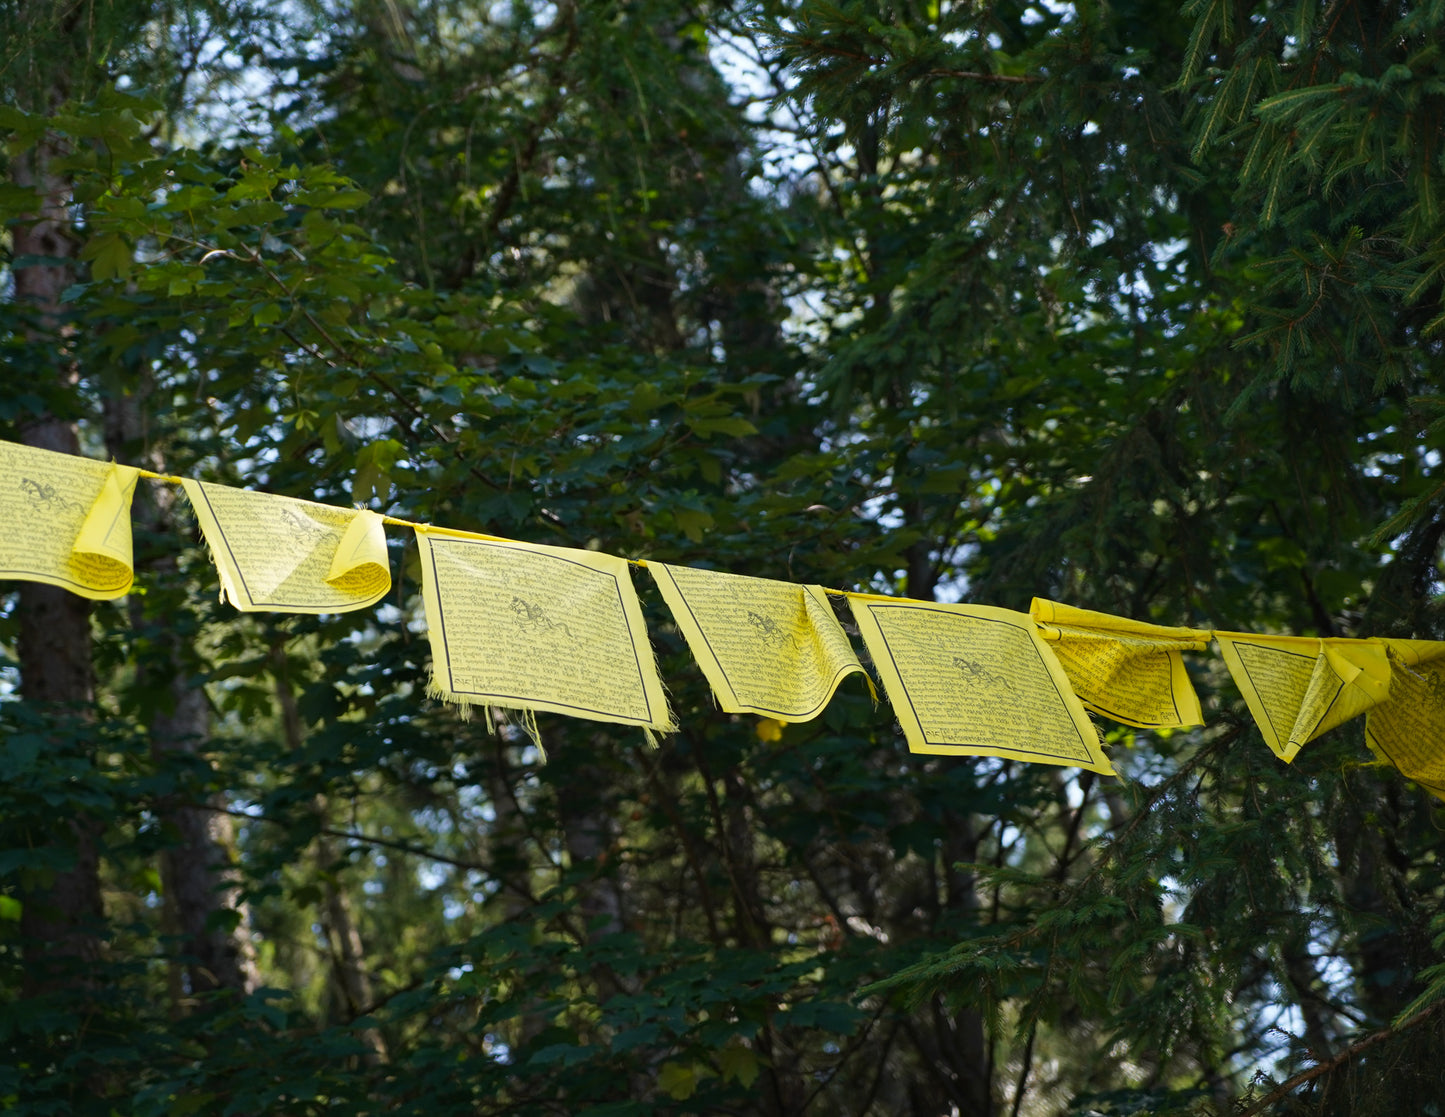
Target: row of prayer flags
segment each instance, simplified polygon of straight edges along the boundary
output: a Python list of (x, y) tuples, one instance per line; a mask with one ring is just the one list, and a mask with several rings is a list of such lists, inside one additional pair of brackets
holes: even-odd
[[(1035, 598), (1030, 612), (847, 593), (853, 620), (914, 753), (989, 756), (1113, 772), (1089, 712), (1138, 728), (1177, 729), (1204, 723), (1181, 653), (1203, 651), (1215, 640), (1267, 744), (1287, 763), (1306, 742), (1363, 713), (1370, 749), (1445, 799), (1445, 642), (1383, 639), (1316, 639), (1158, 626)], [(412, 523), (420, 552), (424, 608), (433, 660), (432, 695), (466, 708), (480, 704), (517, 712), (534, 739), (537, 710), (641, 727), (650, 736), (675, 729), (626, 560), (599, 552), (526, 543)], [(857, 673), (874, 686), (823, 588), (650, 561), (646, 565), (723, 711), (755, 713), (781, 722), (801, 722), (819, 716), (844, 678)], [(182, 483), (218, 571), (222, 598), (242, 611), (338, 613), (373, 606), (392, 586), (382, 515), (184, 479)], [(123, 596), (132, 584), (130, 503), (142, 470), (0, 441), (0, 577), (45, 582), (97, 600)]]

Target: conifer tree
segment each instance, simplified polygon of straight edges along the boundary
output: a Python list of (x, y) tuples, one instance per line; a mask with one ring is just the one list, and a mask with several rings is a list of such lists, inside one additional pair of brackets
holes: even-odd
[[(288, 5), (285, 27), (224, 5), (144, 6), (154, 42), (190, 40), (191, 56), (129, 44), (104, 55), (119, 89), (73, 92), (70, 112), (6, 113), (17, 152), (42, 133), (91, 154), (64, 167), (79, 261), (68, 276), (65, 403), (93, 454), (107, 412), (121, 452), (158, 430), (173, 472), (498, 535), (848, 589), (1022, 607), (1035, 594), (1160, 623), (1307, 634), (1435, 636), (1440, 537), (1429, 365), (1438, 288), (1432, 195), (1433, 15), (1421, 8), (1116, 5), (748, 4), (392, 2), (346, 6)], [(913, 756), (855, 678), (817, 721), (793, 726), (720, 714), (663, 609), (638, 580), (681, 730), (656, 750), (617, 726), (542, 716), (548, 762), (505, 717), (465, 720), (428, 698), (415, 543), (392, 529), (394, 592), (377, 610), (332, 616), (241, 615), (218, 603), (205, 550), (175, 521), (153, 539), (139, 607), (98, 606), (91, 625), (98, 720), (42, 753), (22, 704), (1, 701), (0, 855), (0, 1097), (51, 1112), (1021, 1114), (1421, 1112), (1439, 1096), (1438, 845), (1431, 799), (1368, 757), (1357, 722), (1313, 742), (1287, 767), (1271, 756), (1216, 659), (1194, 659), (1207, 726), (1166, 736), (1100, 723), (1123, 780), (988, 759)], [(96, 822), (94, 884), (105, 917), (88, 988), (61, 988), (37, 1015), (13, 914), (76, 850), (52, 825), (56, 801)], [(165, 914), (181, 818), (235, 835), (202, 925), (183, 931)], [(153, 750), (154, 702), (177, 665), (204, 684), (210, 723)], [(257, 976), (220, 977), (198, 943), (241, 917)], [(23, 292), (25, 206), (4, 191), (14, 292)], [(195, 100), (233, 65), (250, 100)], [(5, 423), (37, 405), (14, 380), (0, 387)], [(185, 1014), (170, 1011), (165, 983), (190, 968)], [(0, 607), (0, 641), (14, 655), (15, 596)], [(4, 334), (7, 355), (37, 352), (18, 323)]]

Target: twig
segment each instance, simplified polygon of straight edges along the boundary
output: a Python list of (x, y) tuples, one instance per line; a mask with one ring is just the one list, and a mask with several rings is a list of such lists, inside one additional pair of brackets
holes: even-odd
[[(328, 836), (339, 838), (362, 845), (373, 845), (407, 853), (458, 868), (485, 873), (492, 876), (491, 867), (481, 863), (469, 861), (439, 853), (405, 842), (373, 835), (322, 826), (319, 832)], [(189, 805), (194, 808), (205, 810), (255, 822), (262, 822), (280, 826), (290, 826), (288, 821), (240, 810), (203, 803)]]
[(832, 1081), (838, 1070), (863, 1047), (872, 1031), (882, 1017), (887, 1008), (887, 1001), (881, 1004), (867, 1023), (851, 1041), (828, 1071), (815, 1072), (818, 1081), (815, 1087), (797, 1110), (799, 1114), (805, 1113), (822, 1092)]
[(1351, 1045), (1330, 1058), (1286, 1080), (1259, 1101), (1239, 1113), (1236, 1117), (1251, 1117), (1262, 1112), (1298, 1087), (1333, 1070), (1368, 1049), (1424, 1022), (1445, 1007), (1445, 1000), (1440, 1000), (1407, 1020), (1371, 1034)]
[(1030, 1026), (1024, 1053), (1022, 1065), (1015, 1091), (1015, 1095), (1011, 1109), (1011, 1117), (1019, 1117), (1026, 1091), (1031, 1071), (1038, 1024), (1037, 1018)]
[(927, 77), (948, 77), (990, 83), (1015, 84), (1041, 84), (1045, 79), (1034, 75), (1012, 75), (948, 69), (936, 69), (925, 72)]

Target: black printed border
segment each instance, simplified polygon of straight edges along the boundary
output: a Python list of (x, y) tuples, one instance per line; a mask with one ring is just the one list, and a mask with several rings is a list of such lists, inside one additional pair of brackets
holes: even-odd
[[(339, 598), (323, 602), (314, 599), (303, 600), (296, 596), (287, 601), (260, 600), (255, 597), (246, 582), (243, 566), (231, 546), (221, 519), (209, 496), (205, 482), (195, 482), (196, 489), (200, 494), (223, 547), (231, 559), (231, 566), (235, 571), (250, 609), (270, 609), (279, 611), (316, 610), (326, 613), (343, 613), (368, 607), (385, 597), (388, 587), (368, 598), (360, 600), (345, 597), (340, 590), (330, 589)], [(305, 504), (309, 502), (247, 490), (234, 490), (255, 497), (267, 497)], [(203, 532), (213, 549), (217, 546), (203, 526)]]
[[(1322, 649), (1316, 654), (1297, 652), (1271, 644), (1239, 640), (1233, 640), (1237, 657), (1246, 678), (1259, 699), (1259, 707), (1274, 734), (1280, 750), (1288, 749), (1294, 726), (1292, 722), (1287, 731), (1282, 734), (1270, 715), (1263, 696), (1246, 660), (1237, 650), (1242, 647), (1267, 654), (1291, 656), (1311, 661), (1311, 675), (1314, 669), (1313, 665), (1325, 655)], [(1325, 662), (1339, 683), (1329, 705), (1319, 721), (1323, 722), (1343, 692), (1344, 680)]]
[[(46, 571), (33, 570), (26, 567), (0, 567), (0, 578), (32, 581), (68, 589), (93, 600), (110, 600), (122, 595), (133, 583), (133, 570), (127, 578), (110, 585), (82, 582)], [(35, 468), (49, 469), (46, 459), (56, 452), (9, 444), (4, 444), (7, 450), (19, 449), (33, 451), (14, 455), (22, 459), (33, 457)], [(98, 478), (100, 482), (76, 533), (77, 540), (91, 509), (103, 494), (111, 476), (107, 473)], [(110, 464), (76, 455), (57, 455), (87, 463), (88, 467), (108, 468)], [(130, 511), (128, 504), (124, 504), (107, 530), (107, 537), (122, 513)], [(74, 553), (74, 540), (66, 555)], [(109, 595), (96, 599), (96, 594)], [(131, 492), (135, 488), (132, 481)]]
[[(1141, 719), (1133, 719), (1117, 713), (1086, 697), (1079, 695), (1080, 700), (1088, 709), (1121, 723), (1133, 727), (1151, 729), (1177, 726), (1182, 720), (1177, 699), (1178, 686), (1175, 669), (1176, 660), (1182, 666), (1182, 659), (1178, 650), (1160, 647), (1151, 649), (1149, 654), (1161, 654), (1165, 657), (1169, 680), (1169, 693), (1175, 716), (1173, 722), (1145, 722)], [(1067, 641), (1067, 635), (1062, 640)]]
[[(653, 725), (656, 721), (642, 665), (637, 653), (639, 635), (633, 626), (618, 577), (584, 563), (553, 554), (491, 541), (428, 537), (426, 541), (429, 553), (437, 626), (440, 634), (450, 693), (482, 700), (495, 699), (499, 704), (518, 703), (528, 707), (546, 707), (557, 712), (567, 712), (630, 724)], [(567, 563), (610, 582), (616, 594), (633, 653), (639, 688), (647, 714), (645, 719), (638, 719), (635, 715), (559, 702), (542, 696), (512, 695), (495, 692), (458, 689), (455, 685), (441, 589), (441, 579), (436, 563), (437, 549), (443, 545), (450, 547), (477, 547), (524, 553), (535, 558)], [(643, 631), (640, 639), (647, 640), (647, 633)]]
[(991, 753), (1015, 753), (1022, 757), (1041, 756), (1056, 761), (1063, 759), (1068, 766), (1092, 766), (1099, 763), (1099, 750), (1091, 748), (1069, 711), (1069, 704), (1032, 637), (1032, 620), (1026, 624), (963, 613), (935, 606), (907, 604), (890, 605), (870, 601), (859, 605), (875, 613), (891, 610), (919, 611), (937, 613), (951, 619), (1003, 625), (1018, 630), (1027, 638), (1055, 692), (1071, 725), (1079, 736), (1083, 757), (1039, 750), (1024, 749), (990, 743), (938, 741), (929, 739), (902, 672), (899, 668), (890, 643), (881, 623), (875, 617), (875, 625), (893, 666), (893, 672), (903, 686), (905, 700), (925, 742), (930, 748), (957, 748), (961, 750), (987, 750)]
[[(709, 639), (706, 627), (693, 609), (682, 586), (671, 574), (671, 570), (662, 568), (663, 564), (658, 564), (657, 574), (667, 577), (702, 637), (709, 657), (731, 693), (733, 702), (741, 711), (768, 715), (784, 720), (799, 722), (810, 720), (818, 715), (832, 700), (841, 681), (850, 674), (864, 672), (861, 663), (856, 662), (845, 665), (836, 672), (828, 684), (823, 698), (807, 711), (773, 709), (741, 700), (731, 676)], [(806, 587), (798, 587), (806, 596), (811, 596)], [(699, 649), (693, 648), (694, 656), (698, 655)], [(736, 575), (726, 575), (719, 572), (720, 576), (737, 577)]]

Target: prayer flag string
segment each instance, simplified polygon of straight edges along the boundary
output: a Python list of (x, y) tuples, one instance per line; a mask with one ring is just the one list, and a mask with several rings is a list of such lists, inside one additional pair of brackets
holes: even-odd
[(774, 726), (816, 718), (847, 676), (861, 673), (877, 701), (874, 683), (829, 600), (843, 598), (913, 753), (992, 756), (1114, 773), (1089, 712), (1141, 729), (1182, 729), (1204, 721), (1183, 657), (1215, 642), (1268, 746), (1287, 763), (1311, 740), (1361, 714), (1367, 715), (1366, 743), (1376, 755), (1445, 800), (1445, 641), (1317, 638), (1165, 627), (1035, 598), (1028, 613), (840, 590), (512, 540), (222, 485), (0, 441), (0, 578), (55, 585), (98, 601), (124, 596), (133, 583), (130, 507), (139, 477), (184, 487), (217, 570), (221, 597), (243, 612), (343, 613), (375, 605), (392, 587), (384, 526), (411, 529), (422, 559), (422, 598), (432, 656), (431, 695), (463, 709), (483, 705), (512, 713), (538, 745), (537, 710), (640, 727), (651, 741), (675, 728), (628, 566), (646, 567), (723, 711), (762, 715)]

